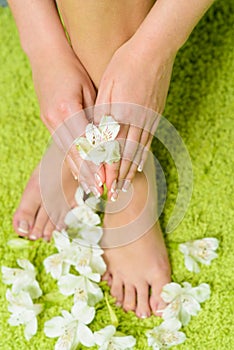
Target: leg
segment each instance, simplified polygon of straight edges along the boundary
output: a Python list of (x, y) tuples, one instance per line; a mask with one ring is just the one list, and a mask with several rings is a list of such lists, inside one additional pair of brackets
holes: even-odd
[[(81, 60), (97, 88), (104, 70), (115, 50), (132, 36), (152, 6), (154, 2), (133, 0), (123, 1), (107, 1), (97, 2), (69, 1), (58, 0), (58, 2), (64, 21), (69, 33), (73, 48)], [(151, 311), (155, 312), (164, 306), (159, 296), (163, 285), (170, 281), (170, 266), (165, 245), (159, 223), (156, 223), (146, 234), (136, 241), (123, 247), (106, 249), (104, 256), (108, 266), (108, 271), (104, 277), (111, 283), (111, 293), (126, 310), (134, 310), (139, 317), (149, 316)], [(145, 204), (146, 200), (145, 196), (147, 185), (143, 174), (137, 174), (133, 182), (134, 194), (128, 207), (116, 214), (105, 215), (105, 227), (118, 227), (119, 223), (124, 224), (135, 220)], [(148, 165), (151, 173), (150, 190), (152, 194), (150, 206), (156, 205), (157, 197), (155, 179), (154, 166), (149, 158)], [(150, 286), (153, 294), (150, 296)], [(134, 231), (134, 222), (132, 228)]]

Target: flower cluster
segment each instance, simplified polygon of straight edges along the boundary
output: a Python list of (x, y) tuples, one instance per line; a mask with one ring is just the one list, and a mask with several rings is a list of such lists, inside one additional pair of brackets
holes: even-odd
[(203, 239), (192, 241), (185, 243), (179, 245), (179, 249), (184, 255), (185, 261), (185, 265), (186, 267), (189, 271), (198, 273), (200, 270), (198, 263), (200, 263), (206, 265), (210, 265), (211, 261), (216, 258), (218, 256), (216, 252), (215, 252), (217, 249), (219, 245), (219, 241), (215, 238), (203, 238)]
[(111, 164), (120, 160), (120, 151), (119, 144), (117, 140), (115, 140), (118, 134), (120, 129), (120, 125), (110, 116), (103, 116), (100, 122), (98, 127), (91, 123), (87, 125), (86, 130), (85, 137), (80, 137), (76, 139), (75, 143), (82, 159), (89, 160), (98, 165), (102, 163), (106, 163)]
[[(87, 347), (98, 345), (100, 349), (131, 349), (135, 344), (135, 339), (131, 336), (115, 336), (116, 328), (112, 325), (93, 333), (88, 325), (92, 322), (95, 316), (95, 307), (96, 303), (103, 299), (103, 293), (98, 284), (106, 269), (106, 265), (102, 257), (103, 251), (98, 244), (102, 236), (102, 229), (100, 226), (101, 221), (99, 215), (94, 211), (98, 209), (99, 200), (93, 197), (84, 200), (84, 191), (79, 187), (76, 192), (75, 198), (78, 206), (74, 208), (67, 214), (65, 221), (68, 229), (61, 232), (55, 231), (53, 235), (54, 240), (58, 253), (51, 255), (44, 260), (44, 265), (47, 272), (58, 281), (58, 287), (61, 293), (66, 296), (74, 296), (74, 302), (71, 312), (64, 310), (61, 311), (62, 316), (57, 316), (46, 322), (44, 328), (45, 335), (52, 338), (58, 338), (55, 346), (55, 350), (62, 350), (76, 349), (79, 343)], [(75, 272), (77, 273), (71, 273), (71, 266)]]
[(36, 276), (36, 272), (34, 267), (28, 260), (24, 259), (18, 259), (17, 262), (20, 268), (11, 268), (2, 266), (2, 270), (3, 282), (8, 285), (12, 285), (12, 289), (7, 289), (6, 296), (9, 303), (8, 309), (11, 314), (8, 323), (13, 326), (21, 325), (25, 325), (24, 335), (27, 340), (30, 340), (32, 336), (36, 334), (37, 330), (37, 320), (36, 316), (42, 311), (42, 304), (33, 304), (33, 300), (38, 298), (43, 294), (38, 283), (35, 278)]

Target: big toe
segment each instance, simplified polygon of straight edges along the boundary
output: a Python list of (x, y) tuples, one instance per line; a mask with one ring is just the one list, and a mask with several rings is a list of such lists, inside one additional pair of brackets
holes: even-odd
[(152, 284), (150, 300), (150, 306), (153, 313), (157, 316), (162, 316), (162, 312), (165, 308), (167, 305), (163, 300), (161, 297), (161, 295), (162, 289), (164, 285), (170, 282), (170, 279), (166, 279), (163, 281), (156, 281)]

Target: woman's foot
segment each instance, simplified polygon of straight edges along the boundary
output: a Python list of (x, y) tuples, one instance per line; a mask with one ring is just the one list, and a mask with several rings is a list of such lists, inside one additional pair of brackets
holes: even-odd
[[(133, 182), (133, 196), (128, 206), (120, 212), (105, 215), (104, 224), (106, 228), (113, 228), (130, 223), (132, 228), (128, 229), (129, 244), (118, 247), (105, 249), (104, 258), (107, 264), (107, 271), (103, 278), (110, 286), (112, 296), (116, 298), (116, 302), (120, 305), (127, 311), (131, 310), (136, 312), (137, 317), (149, 317), (152, 312), (159, 317), (160, 313), (156, 311), (163, 309), (166, 305), (160, 297), (160, 294), (164, 285), (170, 282), (171, 276), (171, 271), (168, 256), (161, 229), (158, 222), (152, 226), (152, 222), (148, 215), (142, 215), (141, 220), (148, 221), (148, 229), (142, 236), (134, 241), (132, 241), (132, 232), (136, 232), (138, 229), (136, 221), (146, 204), (149, 211), (154, 206), (157, 201), (157, 196), (155, 186), (155, 181), (151, 182), (149, 187), (150, 191), (149, 198), (147, 195), (147, 182), (143, 174), (137, 174)], [(127, 195), (121, 193), (119, 201), (123, 201), (123, 197)], [(118, 232), (121, 234), (121, 227)], [(148, 204), (145, 203), (148, 198)]]
[[(65, 207), (57, 205), (54, 206), (53, 221), (49, 216), (42, 202), (41, 191), (39, 184), (39, 165), (34, 171), (25, 189), (18, 208), (15, 213), (13, 219), (13, 225), (16, 232), (20, 235), (18, 236), (27, 237), (32, 240), (43, 238), (48, 241), (51, 237), (53, 231), (56, 227), (58, 228), (63, 226), (63, 220), (66, 213), (65, 211)], [(75, 181), (67, 165), (64, 163), (62, 178), (64, 192), (67, 201), (71, 207), (74, 205), (74, 197), (75, 191), (78, 185), (77, 181)], [(48, 186), (52, 203), (56, 203), (56, 197), (59, 189), (54, 186), (49, 186), (49, 183)]]

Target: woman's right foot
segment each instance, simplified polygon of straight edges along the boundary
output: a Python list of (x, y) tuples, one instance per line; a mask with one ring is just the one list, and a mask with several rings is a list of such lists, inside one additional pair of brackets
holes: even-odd
[[(54, 206), (54, 210), (53, 217), (55, 217), (55, 213), (58, 219), (52, 221), (43, 205), (42, 200), (39, 182), (39, 165), (34, 171), (23, 193), (19, 206), (14, 215), (13, 220), (13, 226), (18, 236), (27, 237), (32, 240), (43, 238), (48, 241), (51, 238), (53, 230), (56, 228), (62, 227), (64, 217), (66, 213), (62, 207)], [(63, 172), (63, 188), (67, 201), (71, 207), (74, 205), (74, 197), (75, 191), (78, 185), (78, 181), (75, 181), (67, 165), (64, 165)], [(54, 187), (50, 188), (51, 201), (54, 195), (55, 203), (58, 189)]]

